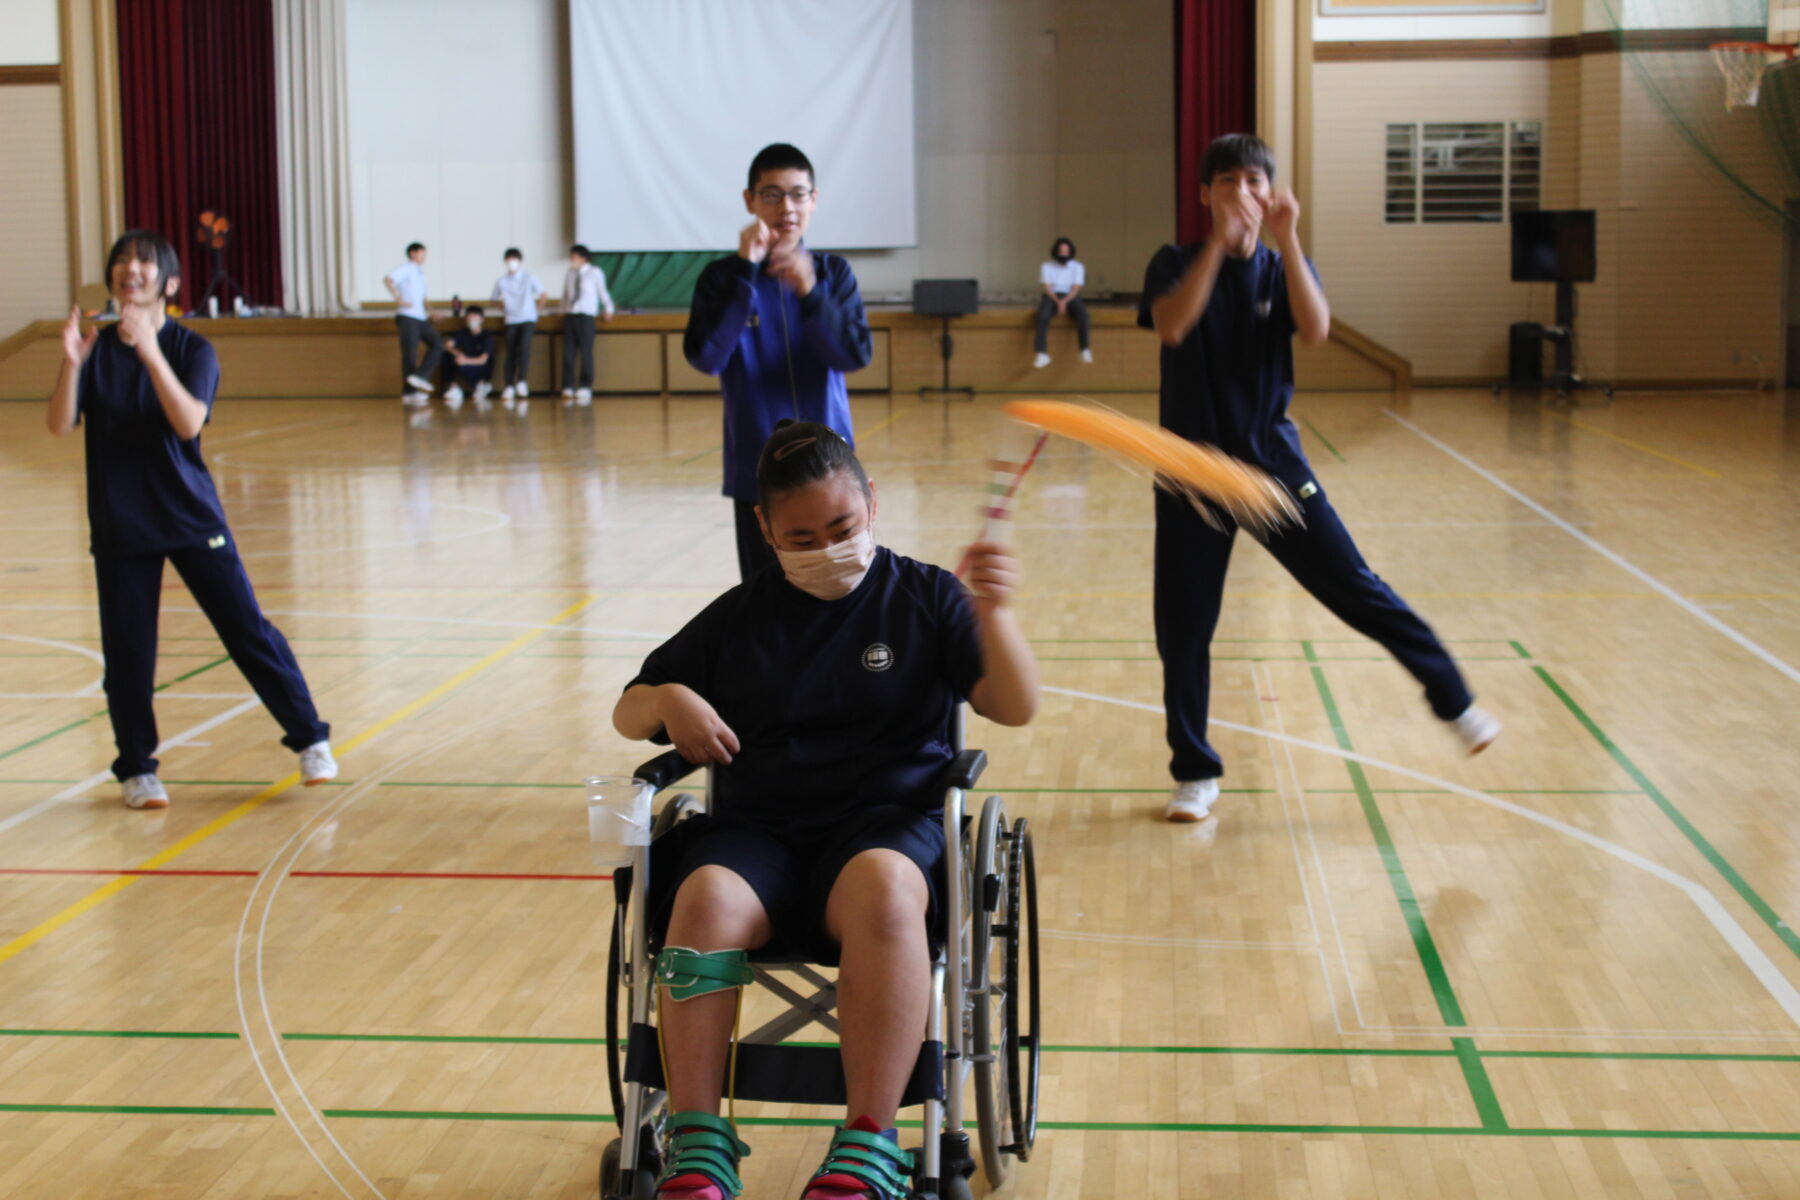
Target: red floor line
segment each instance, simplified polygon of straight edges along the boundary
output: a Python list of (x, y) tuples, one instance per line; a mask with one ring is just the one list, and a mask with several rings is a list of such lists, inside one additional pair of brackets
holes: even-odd
[[(289, 876), (302, 878), (470, 880), (549, 881), (607, 881), (613, 877), (609, 874), (563, 874), (451, 872), (343, 871), (293, 871)], [(0, 868), (0, 876), (38, 875), (45, 876), (143, 876), (256, 878), (258, 871), (215, 870), (150, 869)]]
[(609, 874), (478, 873), (436, 872), (330, 871), (294, 871), (289, 874), (297, 878), (365, 878), (475, 880), (536, 880), (605, 881), (613, 877)]

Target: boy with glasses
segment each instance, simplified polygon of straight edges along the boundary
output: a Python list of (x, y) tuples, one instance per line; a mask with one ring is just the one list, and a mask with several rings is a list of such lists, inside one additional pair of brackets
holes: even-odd
[(812, 164), (797, 147), (779, 142), (763, 148), (752, 161), (743, 198), (753, 221), (740, 232), (738, 253), (712, 261), (702, 272), (695, 287), (684, 343), (686, 358), (697, 370), (720, 376), (724, 403), (724, 494), (734, 500), (738, 559), (743, 579), (776, 561), (755, 517), (757, 457), (780, 419), (822, 423), (853, 443), (845, 373), (866, 367), (872, 355), (871, 336), (855, 276), (843, 257), (806, 248), (802, 237), (819, 200)]

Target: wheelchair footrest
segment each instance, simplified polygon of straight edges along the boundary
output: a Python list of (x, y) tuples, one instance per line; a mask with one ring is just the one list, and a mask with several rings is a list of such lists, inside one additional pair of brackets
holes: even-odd
[[(741, 1043), (737, 1047), (736, 1095), (739, 1100), (830, 1106), (846, 1104), (847, 1097), (839, 1050), (835, 1046)], [(658, 1036), (654, 1026), (632, 1024), (624, 1072), (627, 1081), (666, 1090), (658, 1048)], [(941, 1042), (924, 1042), (900, 1104), (906, 1107), (944, 1099), (944, 1056)]]

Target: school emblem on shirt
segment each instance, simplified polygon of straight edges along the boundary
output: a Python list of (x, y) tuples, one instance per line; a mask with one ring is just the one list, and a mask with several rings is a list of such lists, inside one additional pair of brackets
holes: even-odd
[(873, 643), (863, 651), (861, 661), (865, 669), (872, 672), (882, 672), (893, 666), (894, 654), (890, 647), (881, 643)]

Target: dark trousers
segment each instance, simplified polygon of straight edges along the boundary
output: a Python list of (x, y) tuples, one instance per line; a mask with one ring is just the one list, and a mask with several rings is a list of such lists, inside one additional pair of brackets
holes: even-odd
[[(1212, 529), (1187, 501), (1160, 491), (1156, 493), (1154, 615), (1158, 649), (1164, 668), (1164, 700), (1172, 776), (1177, 782), (1213, 778), (1224, 773), (1221, 759), (1206, 739), (1210, 674), (1210, 646), (1218, 618), (1234, 534)], [(1301, 502), (1306, 525), (1270, 537), (1266, 547), (1297, 582), (1350, 627), (1380, 643), (1424, 686), (1426, 698), (1439, 719), (1457, 718), (1473, 700), (1458, 668), (1434, 633), (1366, 563), (1322, 490)]]
[[(403, 387), (410, 390), (404, 381), (407, 376), (414, 375), (426, 380), (432, 379), (443, 354), (444, 342), (437, 329), (429, 322), (406, 316), (395, 316), (399, 332)], [(425, 344), (426, 352), (424, 360), (415, 366), (415, 359), (420, 342)]]
[(505, 329), (506, 366), (503, 377), (505, 386), (512, 386), (527, 381), (532, 343), (535, 330), (535, 322), (526, 322), (516, 325), (508, 324)]
[[(591, 389), (594, 376), (594, 347), (596, 319), (593, 315), (579, 314), (568, 314), (565, 318), (564, 389)], [(577, 359), (579, 355), (579, 375), (577, 375)]]
[[(1047, 340), (1049, 327), (1057, 312), (1057, 303), (1048, 294), (1041, 297), (1036, 317), (1035, 350), (1038, 354), (1047, 352)], [(1077, 323), (1080, 348), (1085, 351), (1091, 348), (1091, 325), (1089, 313), (1083, 301), (1078, 296), (1068, 300), (1067, 312)]]
[(494, 361), (491, 353), (484, 363), (467, 365), (455, 362), (447, 354), (444, 360), (443, 381), (446, 385), (455, 384), (470, 388), (481, 382), (492, 380), (494, 369)]
[(780, 570), (779, 561), (774, 550), (765, 539), (752, 502), (734, 500), (737, 551), (741, 580), (747, 580), (756, 572), (766, 567)]
[(219, 636), (228, 654), (284, 732), (283, 744), (296, 752), (329, 737), (329, 726), (319, 718), (298, 663), (281, 632), (263, 616), (242, 563), (231, 541), (215, 549), (200, 546), (147, 555), (95, 556), (104, 661), (104, 687), (119, 755), (111, 767), (118, 780), (156, 771), (158, 762), (153, 753), (159, 739), (152, 704), (164, 559), (171, 561)]

